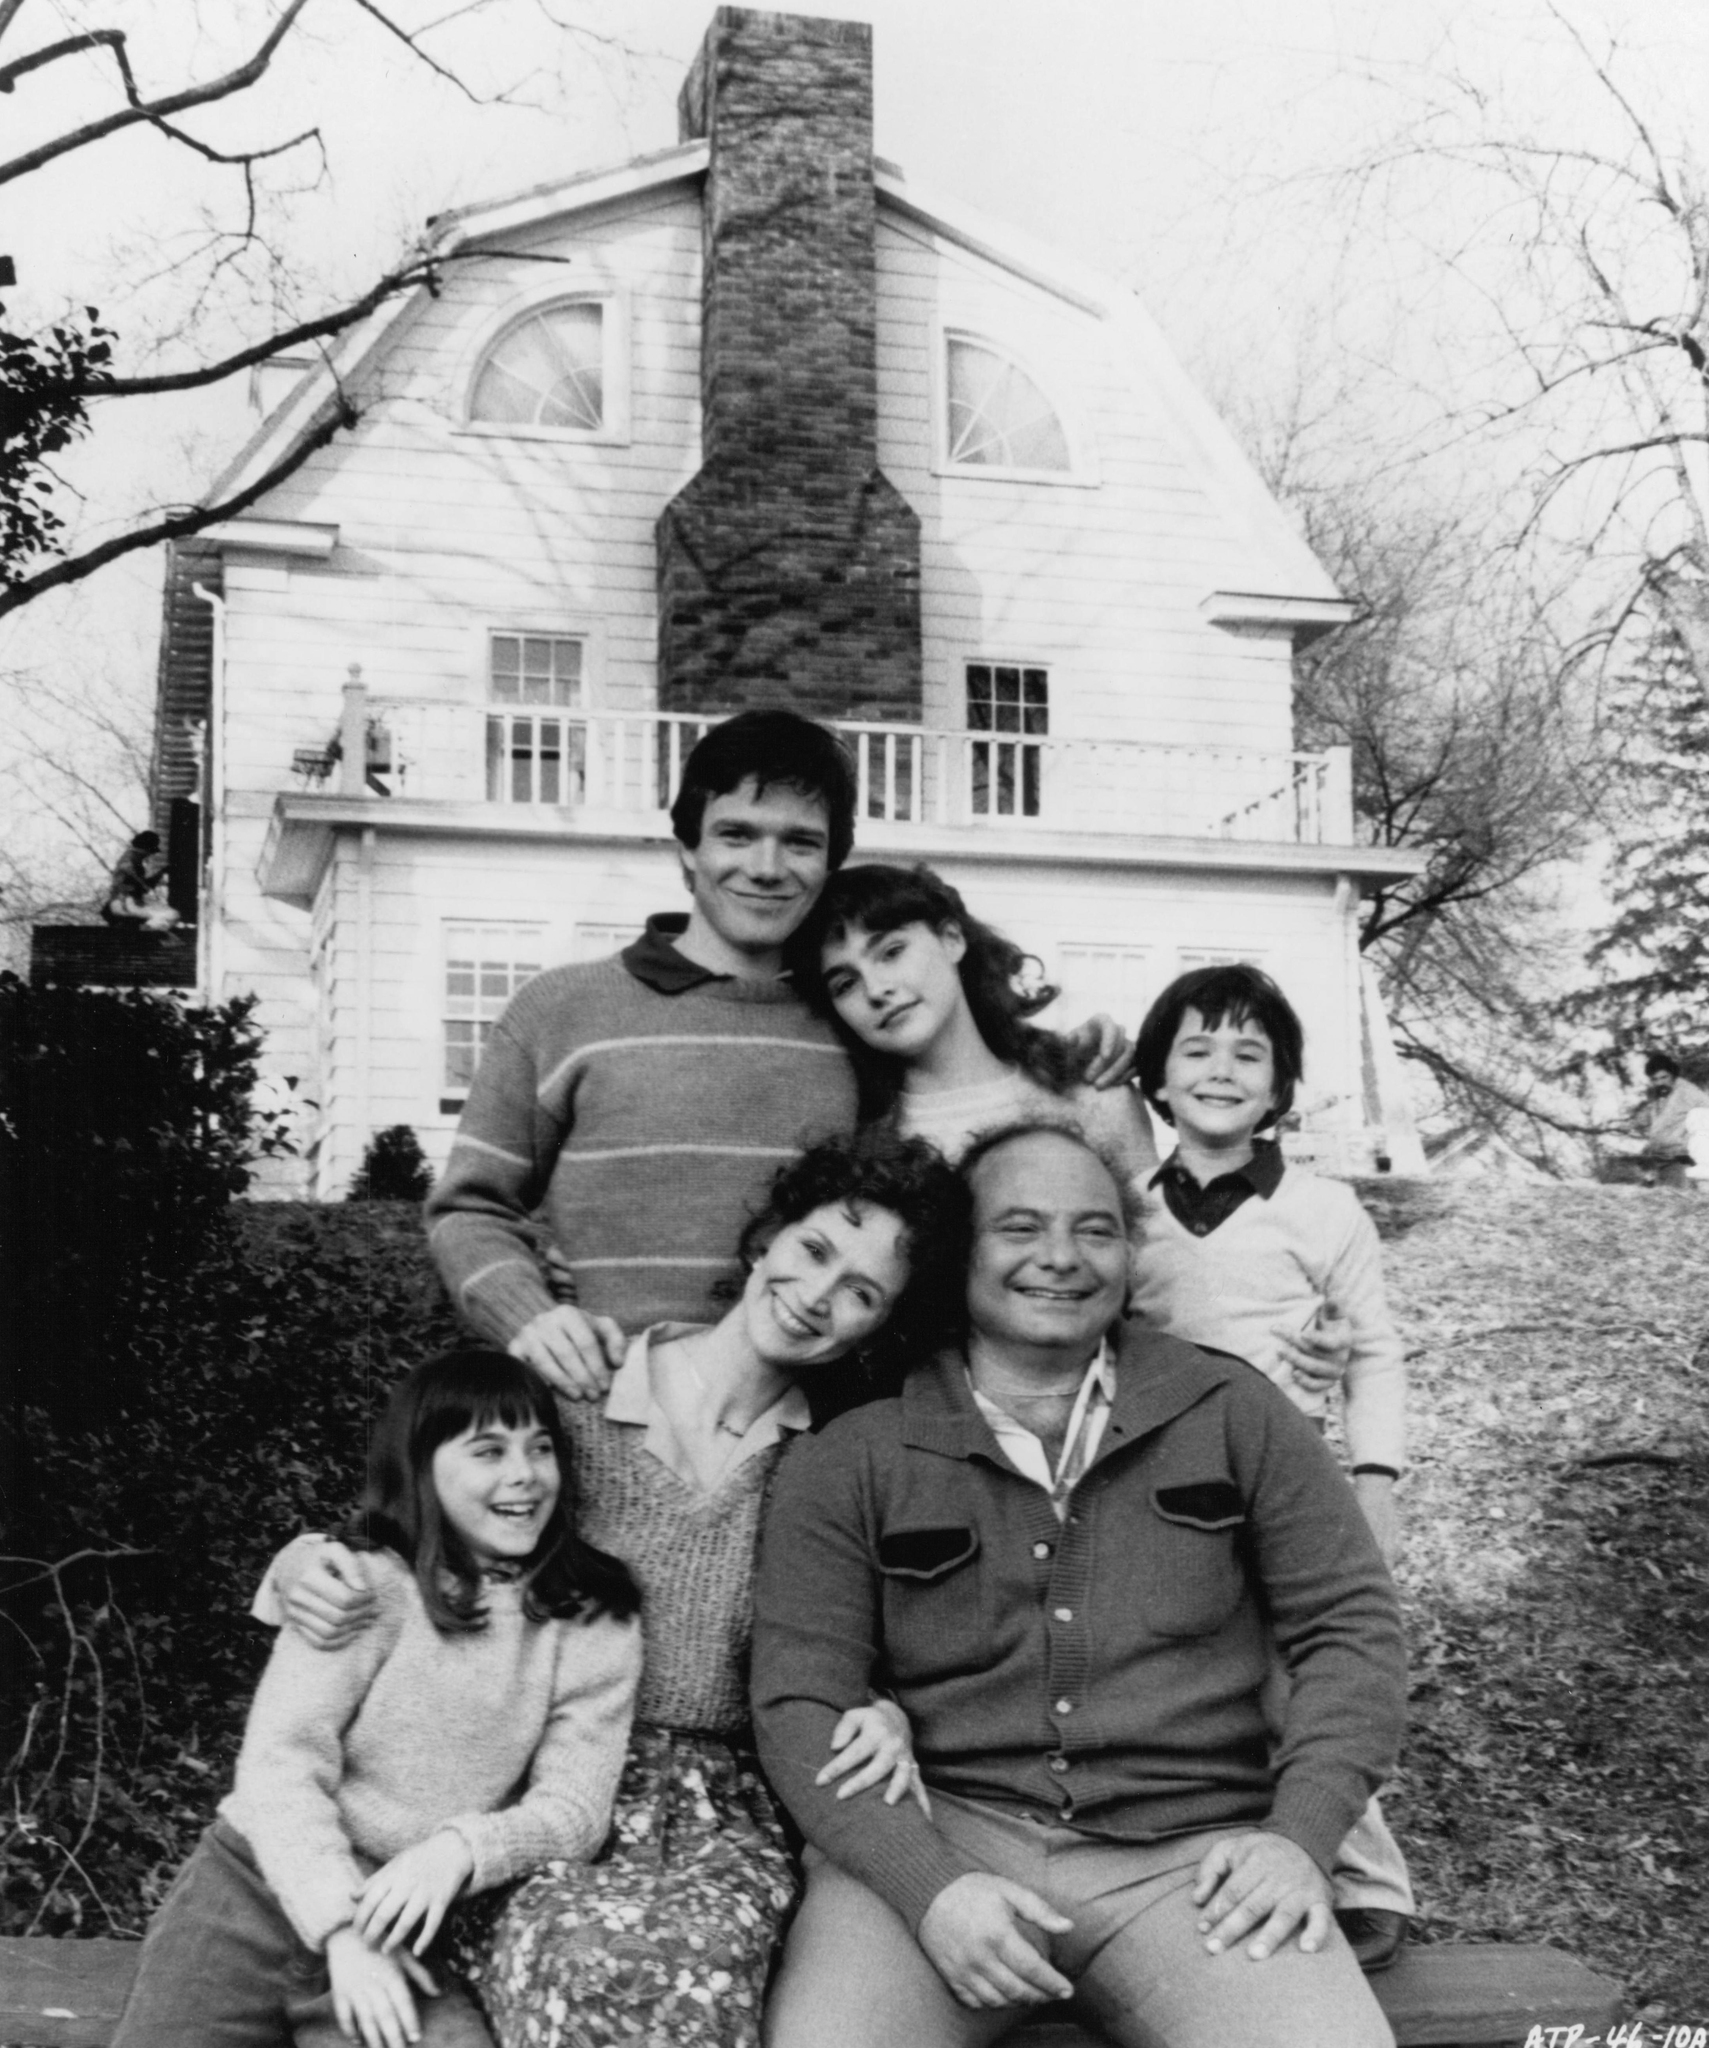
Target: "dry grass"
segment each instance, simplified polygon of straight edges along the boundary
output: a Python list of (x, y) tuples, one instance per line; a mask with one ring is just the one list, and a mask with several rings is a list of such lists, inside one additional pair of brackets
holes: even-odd
[(1709, 1862), (1709, 1199), (1670, 1191), (1620, 1187), (1388, 1184), (1361, 1189), (1383, 1230), (1391, 1296), (1413, 1355), (1413, 1466), (1405, 1487), (1408, 1534), (1400, 1575), (1413, 1649), (1413, 1729), (1403, 1773), (1386, 1805), (1415, 1867), (1427, 1939), (1549, 1939), (1623, 1981), (1642, 2012), (1665, 2022), (1709, 2019), (1709, 1959), (1702, 1931)]

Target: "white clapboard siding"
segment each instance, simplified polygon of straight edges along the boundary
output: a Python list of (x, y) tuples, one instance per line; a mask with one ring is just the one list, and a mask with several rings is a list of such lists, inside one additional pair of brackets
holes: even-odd
[[(1250, 566), (1129, 365), (1120, 361), (1111, 323), (889, 215), (881, 215), (879, 238), (880, 463), (921, 514), (927, 723), (959, 723), (965, 661), (983, 655), (1040, 661), (1050, 667), (1052, 731), (1281, 750), (1291, 745), (1288, 650), (1285, 641), (1240, 641), (1205, 622), (1198, 607), (1213, 590), (1250, 588)], [(1015, 354), (1057, 404), (1086, 482), (1044, 483), (945, 473), (933, 457), (943, 435), (940, 354), (946, 327), (980, 335)]]

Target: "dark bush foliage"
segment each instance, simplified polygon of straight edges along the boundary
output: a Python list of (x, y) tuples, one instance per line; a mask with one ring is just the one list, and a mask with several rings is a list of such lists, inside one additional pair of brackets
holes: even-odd
[(249, 997), (215, 1009), (197, 1009), (152, 993), (30, 987), (9, 973), (0, 977), (0, 1337), (11, 1381), (6, 1409), (15, 1430), (23, 1401), (44, 1409), (59, 1430), (108, 1428), (145, 1396), (145, 1366), (124, 1339), (149, 1299), (158, 1318), (160, 1294), (190, 1273), (231, 1199), (248, 1184), (251, 1159), (284, 1143), (274, 1125), (251, 1108), (260, 1042)]
[(424, 1201), (433, 1184), (433, 1176), (413, 1127), (407, 1124), (397, 1124), (374, 1133), (347, 1194), (347, 1200)]
[(137, 1931), (226, 1786), (250, 1693), (269, 1643), (246, 1610), (268, 1555), (297, 1530), (330, 1527), (351, 1510), (359, 1490), (370, 1418), (394, 1378), (453, 1335), (413, 1208), (237, 1206), (209, 1232), (201, 1261), (166, 1284), (140, 1280), (130, 1290), (123, 1366), (148, 1393), (104, 1426), (59, 1426), (45, 1405), (26, 1409), (34, 1510), (14, 1525), (0, 1573), (0, 1751), (11, 1763), (0, 1829), (0, 1932)]

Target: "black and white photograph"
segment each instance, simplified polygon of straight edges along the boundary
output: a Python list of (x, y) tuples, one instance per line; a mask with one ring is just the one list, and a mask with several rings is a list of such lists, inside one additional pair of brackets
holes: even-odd
[(828, 0), (806, 11), (692, 0), (0, 0), (0, 2048), (1705, 2048), (1709, 2033), (1709, 459), (1709, 18), (1697, 0), (1367, 0)]

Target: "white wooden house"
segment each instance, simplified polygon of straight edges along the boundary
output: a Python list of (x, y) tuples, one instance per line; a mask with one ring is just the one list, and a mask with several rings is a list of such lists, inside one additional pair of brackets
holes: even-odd
[[(1361, 885), (1411, 869), (1408, 858), (1355, 844), (1347, 757), (1293, 749), (1290, 653), (1350, 611), (1135, 300), (1109, 281), (915, 186), (871, 152), (870, 41), (865, 27), (721, 8), (684, 91), (680, 147), (435, 221), (436, 286), (388, 308), (289, 389), (218, 490), (248, 486), (318, 432), (325, 441), (293, 475), (173, 559), (162, 665), (162, 733), (206, 722), (196, 766), (163, 744), (162, 799), (199, 774), (207, 821), (198, 976), (208, 997), (257, 992), (272, 1066), (304, 1100), (302, 1157), (275, 1188), (338, 1194), (375, 1128), (406, 1122), (442, 1157), (486, 1026), (527, 974), (624, 944), (650, 909), (682, 904), (663, 805), (681, 756), (712, 717), (752, 702), (791, 701), (845, 730), (863, 787), (856, 855), (930, 860), (1063, 984), (1062, 1019), (1105, 1007), (1129, 1022), (1182, 966), (1229, 956), (1259, 960), (1289, 989), (1308, 1023), (1307, 1140), (1320, 1154), (1369, 1163), (1375, 1096), (1354, 934)], [(341, 402), (358, 423), (324, 436)]]

